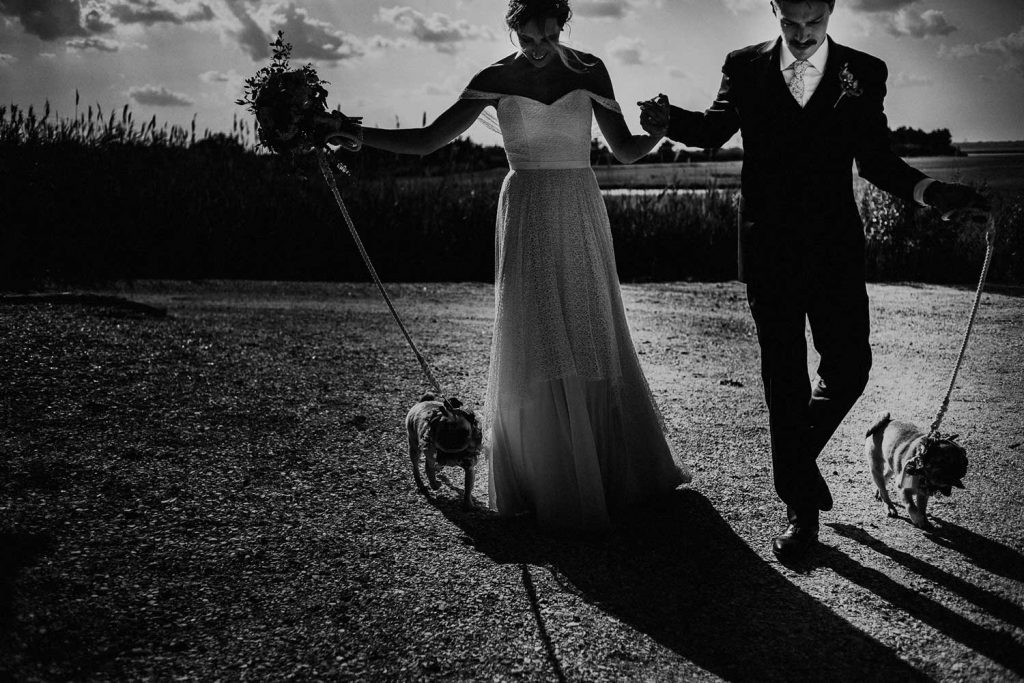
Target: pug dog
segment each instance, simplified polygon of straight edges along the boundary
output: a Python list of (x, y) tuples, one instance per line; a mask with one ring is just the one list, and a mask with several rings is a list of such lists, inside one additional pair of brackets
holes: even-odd
[(937, 492), (950, 496), (953, 487), (964, 489), (962, 478), (966, 475), (968, 462), (965, 449), (955, 443), (956, 436), (940, 438), (930, 437), (913, 424), (892, 420), (887, 412), (866, 432), (865, 451), (877, 489), (875, 498), (888, 507), (890, 517), (898, 517), (897, 507), (890, 498), (887, 489), (887, 479), (894, 477), (899, 482), (902, 498), (912, 523), (920, 529), (929, 530), (933, 527), (925, 515), (930, 495)]
[(480, 427), (473, 411), (462, 409), (460, 400), (453, 398), (448, 400), (450, 408), (432, 394), (426, 392), (410, 410), (406, 419), (409, 442), (409, 450), (415, 481), (420, 491), (426, 492), (427, 488), (422, 479), (419, 466), (421, 453), (424, 459), (426, 475), (432, 490), (440, 489), (438, 474), (443, 466), (458, 465), (465, 471), (463, 505), (465, 509), (474, 509), (476, 504), (472, 496), (476, 465), (479, 459), (482, 436)]

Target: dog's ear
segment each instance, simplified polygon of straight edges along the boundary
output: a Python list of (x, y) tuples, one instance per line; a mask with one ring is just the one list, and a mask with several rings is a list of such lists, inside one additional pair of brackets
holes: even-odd
[(461, 407), (462, 405), (461, 401), (458, 398), (452, 397), (448, 399), (448, 402), (452, 408), (457, 409)]
[(425, 419), (432, 432), (436, 428), (439, 423), (443, 420), (445, 416), (443, 412), (439, 410), (435, 410), (431, 409)]
[(951, 485), (954, 486), (960, 489), (965, 489), (965, 487), (961, 479), (956, 481)]
[(947, 440), (951, 442), (955, 442), (955, 441), (959, 436), (959, 434), (956, 434), (946, 437)]

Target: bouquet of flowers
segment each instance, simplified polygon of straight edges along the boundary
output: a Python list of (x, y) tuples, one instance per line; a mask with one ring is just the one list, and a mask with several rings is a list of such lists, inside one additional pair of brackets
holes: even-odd
[[(245, 80), (245, 97), (235, 101), (256, 116), (259, 143), (275, 153), (289, 156), (294, 163), (297, 156), (312, 153), (344, 219), (368, 270), (436, 393), (448, 407), (452, 407), (398, 314), (369, 257), (339, 190), (324, 149), (328, 142), (352, 151), (360, 149), (362, 145), (361, 117), (346, 117), (339, 111), (328, 112), (326, 102), (327, 92), (323, 87), (327, 82), (320, 79), (312, 65), (308, 64), (299, 69), (289, 69), (289, 61), (292, 45), (283, 41), (283, 33), (279, 30), (277, 40), (271, 44), (274, 54), (270, 66), (259, 69), (255, 75)], [(343, 164), (337, 164), (339, 169), (348, 174)]]
[(361, 118), (346, 117), (339, 111), (328, 112), (326, 103), (327, 93), (323, 86), (328, 83), (320, 79), (311, 63), (297, 69), (289, 69), (289, 61), (292, 45), (283, 41), (283, 33), (279, 31), (276, 41), (270, 44), (273, 48), (273, 58), (271, 64), (258, 70), (256, 74), (245, 81), (245, 96), (235, 103), (247, 107), (257, 120), (257, 131), (260, 144), (276, 153), (287, 155), (303, 154), (323, 148), (328, 139), (354, 152), (361, 146), (354, 125), (350, 126), (352, 132), (341, 132), (347, 124), (360, 124)]

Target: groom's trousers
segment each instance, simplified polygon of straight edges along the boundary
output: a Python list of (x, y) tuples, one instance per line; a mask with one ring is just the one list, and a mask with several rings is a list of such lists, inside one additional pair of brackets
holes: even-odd
[[(747, 286), (748, 303), (756, 326), (761, 352), (762, 377), (769, 416), (774, 482), (778, 496), (786, 504), (790, 522), (817, 523), (818, 511), (832, 509), (832, 497), (816, 463), (817, 457), (866, 386), (871, 363), (868, 302), (863, 273), (863, 258), (855, 252), (815, 258), (804, 255), (773, 259)], [(815, 379), (809, 380), (806, 330), (808, 322), (815, 349), (820, 357)]]

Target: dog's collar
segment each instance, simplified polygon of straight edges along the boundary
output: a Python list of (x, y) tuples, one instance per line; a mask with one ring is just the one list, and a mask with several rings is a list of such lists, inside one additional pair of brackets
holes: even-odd
[(900, 483), (900, 487), (907, 490), (924, 493), (928, 493), (930, 489), (929, 483), (923, 463), (922, 456), (918, 455), (910, 460), (904, 468)]

